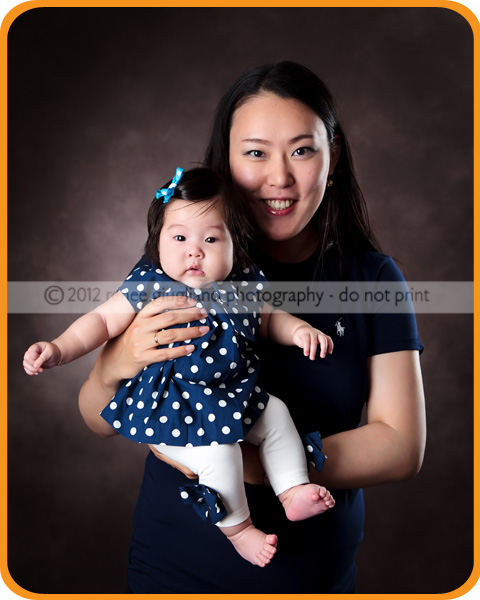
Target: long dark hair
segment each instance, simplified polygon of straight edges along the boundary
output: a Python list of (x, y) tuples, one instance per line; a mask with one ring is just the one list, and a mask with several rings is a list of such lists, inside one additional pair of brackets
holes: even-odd
[[(144, 250), (146, 255), (157, 265), (161, 267), (161, 260), (158, 249), (159, 236), (164, 223), (165, 211), (168, 205), (176, 199), (186, 200), (194, 203), (212, 200), (212, 204), (205, 209), (207, 210), (216, 202), (221, 201), (226, 225), (232, 237), (234, 254), (233, 261), (233, 270), (241, 270), (252, 264), (247, 252), (248, 238), (251, 230), (246, 225), (248, 221), (237, 189), (230, 184), (219, 174), (208, 168), (199, 167), (185, 171), (168, 203), (164, 203), (164, 197), (154, 198), (150, 206), (147, 219), (148, 235)], [(167, 188), (172, 180), (168, 180), (161, 188)]]
[(283, 61), (276, 64), (267, 64), (252, 69), (239, 78), (224, 95), (217, 108), (213, 128), (204, 159), (204, 163), (222, 174), (227, 180), (231, 181), (229, 159), (230, 131), (234, 112), (247, 100), (263, 93), (272, 93), (282, 98), (292, 98), (298, 100), (314, 111), (324, 124), (327, 131), (330, 148), (335, 144), (335, 135), (339, 138), (341, 146), (339, 159), (332, 177), (333, 185), (327, 188), (321, 204), (316, 213), (320, 250), (327, 248), (332, 242), (336, 245), (341, 256), (346, 249), (356, 252), (363, 250), (378, 250), (379, 246), (371, 226), (364, 197), (356, 179), (352, 157), (348, 141), (340, 123), (332, 96), (325, 84), (309, 69), (299, 64), (287, 61)]

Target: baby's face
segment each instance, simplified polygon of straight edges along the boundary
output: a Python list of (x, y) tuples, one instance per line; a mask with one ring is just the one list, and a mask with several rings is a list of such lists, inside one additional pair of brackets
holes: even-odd
[(164, 218), (164, 223), (159, 236), (159, 255), (162, 268), (170, 278), (195, 288), (201, 288), (213, 281), (221, 281), (227, 278), (233, 268), (233, 245), (232, 238), (224, 221), (221, 199), (214, 206), (210, 200), (194, 203), (184, 200), (174, 200), (167, 206)]

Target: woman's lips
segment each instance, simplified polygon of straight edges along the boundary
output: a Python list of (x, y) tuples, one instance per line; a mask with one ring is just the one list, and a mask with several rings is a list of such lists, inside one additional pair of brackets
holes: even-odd
[(282, 216), (288, 214), (293, 210), (296, 200), (292, 199), (266, 199), (262, 201), (267, 208), (267, 211), (271, 214), (278, 215)]

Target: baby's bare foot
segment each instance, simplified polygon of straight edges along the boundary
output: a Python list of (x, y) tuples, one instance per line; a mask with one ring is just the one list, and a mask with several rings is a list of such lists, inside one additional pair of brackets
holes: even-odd
[(254, 527), (251, 522), (242, 529), (233, 533), (227, 530), (235, 531), (238, 528), (220, 528), (232, 543), (239, 554), (245, 559), (255, 565), (262, 567), (266, 566), (271, 560), (276, 552), (277, 536), (273, 534), (268, 535)]
[(334, 506), (335, 502), (329, 491), (325, 487), (314, 484), (306, 484), (293, 487), (278, 496), (284, 508), (287, 518), (292, 521), (296, 521), (303, 520), (322, 513)]

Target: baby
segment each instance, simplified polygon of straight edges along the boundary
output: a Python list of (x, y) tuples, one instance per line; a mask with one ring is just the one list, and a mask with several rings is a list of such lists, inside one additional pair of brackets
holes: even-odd
[[(243, 558), (263, 568), (276, 553), (277, 535), (261, 532), (252, 523), (244, 490), (242, 457), (239, 442), (245, 440), (258, 446), (262, 463), (270, 483), (290, 520), (301, 520), (320, 514), (334, 506), (334, 499), (324, 487), (310, 483), (304, 447), (284, 403), (256, 385), (259, 363), (253, 347), (257, 335), (265, 336), (278, 343), (299, 346), (310, 359), (314, 360), (318, 349), (322, 359), (333, 350), (332, 339), (300, 319), (262, 303), (261, 291), (269, 286), (262, 272), (250, 262), (246, 253), (245, 221), (240, 201), (219, 175), (208, 169), (200, 168), (184, 172), (179, 168), (171, 182), (158, 191), (149, 211), (148, 222), (149, 234), (144, 255), (112, 298), (91, 312), (81, 317), (52, 342), (37, 342), (28, 349), (24, 358), (24, 370), (31, 375), (78, 358), (123, 332), (145, 304), (162, 295), (184, 295), (194, 298), (203, 310), (201, 323), (210, 327), (191, 354), (172, 360), (149, 365), (129, 381), (125, 381), (101, 415), (119, 433), (134, 441), (151, 444), (163, 454), (186, 466), (198, 475), (199, 484), (181, 487), (181, 497), (203, 517), (217, 524)], [(308, 452), (317, 469), (324, 465), (319, 433), (309, 436)], [(152, 338), (152, 347), (158, 346), (156, 333)], [(192, 344), (188, 340), (174, 344)]]

